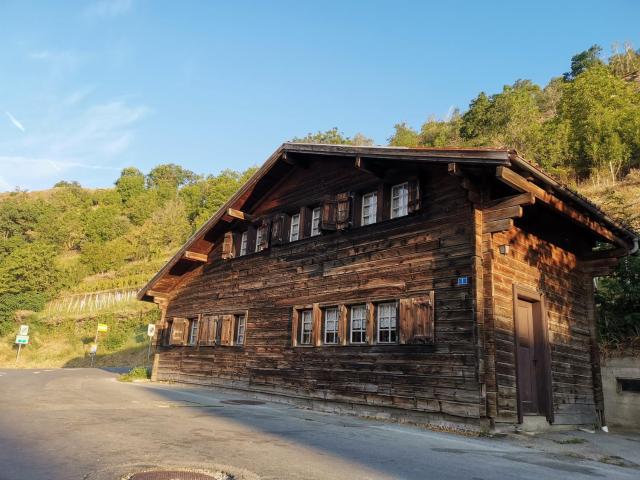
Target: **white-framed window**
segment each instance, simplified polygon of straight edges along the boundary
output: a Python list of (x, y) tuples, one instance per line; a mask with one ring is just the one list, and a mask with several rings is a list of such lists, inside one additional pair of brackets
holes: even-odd
[(390, 218), (396, 218), (408, 215), (408, 183), (406, 182), (401, 184), (396, 185), (391, 188), (391, 207)]
[(300, 313), (300, 345), (311, 345), (312, 323), (313, 322), (312, 315), (312, 310), (302, 310)]
[(338, 344), (338, 327), (339, 311), (337, 307), (332, 307), (324, 309), (324, 344)]
[(320, 235), (320, 227), (321, 211), (321, 207), (317, 207), (312, 210), (311, 232), (310, 236), (315, 236)]
[(300, 213), (291, 216), (290, 231), (290, 235), (289, 239), (291, 242), (299, 240), (300, 236)]
[(377, 211), (377, 192), (370, 192), (362, 196), (361, 226), (368, 225), (376, 223)]
[(388, 302), (386, 303), (381, 303), (377, 305), (377, 316), (376, 320), (377, 326), (377, 343), (395, 343), (397, 340), (397, 307), (395, 302)]
[(255, 252), (259, 252), (259, 251), (263, 250), (262, 244), (263, 242), (264, 237), (266, 233), (266, 228), (262, 226), (261, 226), (257, 229), (256, 238)]
[(236, 317), (236, 345), (244, 345), (246, 326), (246, 314), (237, 314)]
[(366, 329), (367, 325), (366, 310), (366, 305), (355, 305), (350, 308), (350, 343), (355, 344), (359, 344), (366, 343)]
[(193, 346), (197, 344), (198, 338), (199, 323), (198, 319), (191, 319), (189, 322), (189, 345)]
[(239, 256), (243, 256), (247, 254), (248, 237), (248, 233), (249, 232), (245, 231), (241, 233), (241, 240)]

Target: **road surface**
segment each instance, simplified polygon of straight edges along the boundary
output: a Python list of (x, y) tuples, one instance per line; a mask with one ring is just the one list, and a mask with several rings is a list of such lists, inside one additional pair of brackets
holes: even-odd
[(510, 478), (524, 480), (639, 479), (640, 470), (542, 452), (507, 439), (473, 438), (399, 425), (308, 411), (273, 403), (242, 404), (248, 398), (241, 394), (181, 385), (117, 382), (116, 374), (98, 369), (45, 369), (41, 370), (0, 370), (0, 480), (82, 479), (115, 480), (131, 473), (153, 467), (224, 470), (244, 479), (430, 479), (481, 480)]

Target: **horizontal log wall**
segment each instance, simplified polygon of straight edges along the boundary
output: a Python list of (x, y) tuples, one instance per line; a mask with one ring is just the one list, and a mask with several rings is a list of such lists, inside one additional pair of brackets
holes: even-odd
[[(484, 235), (485, 264), (491, 262), (485, 272), (485, 295), (490, 292), (485, 311), (490, 317), (493, 338), (487, 347), (490, 369), (487, 376), (493, 379), (489, 386), (491, 402), (490, 415), (499, 421), (517, 422), (517, 408), (513, 300), (513, 284), (533, 289), (544, 294), (547, 317), (551, 359), (552, 393), (555, 424), (584, 424), (596, 422), (590, 331), (588, 305), (593, 303), (593, 298), (589, 285), (590, 279), (577, 269), (575, 255), (514, 226), (509, 232)], [(510, 244), (510, 252), (506, 255), (498, 254), (498, 245)]]
[[(210, 257), (213, 262), (190, 272), (173, 293), (168, 306), (167, 317), (186, 317), (232, 310), (248, 310), (245, 347), (181, 347), (161, 348), (157, 371), (158, 379), (233, 386), (309, 399), (334, 400), (373, 406), (393, 407), (473, 419), (480, 417), (474, 323), (473, 280), (469, 285), (457, 286), (458, 276), (472, 276), (474, 245), (473, 209), (457, 179), (447, 174), (445, 166), (436, 166), (422, 172), (423, 209), (416, 215), (274, 246), (263, 252), (229, 260), (221, 260), (220, 242)], [(435, 345), (291, 347), (291, 328), (292, 306), (317, 302), (340, 302), (348, 299), (394, 298), (435, 290)], [(292, 174), (251, 213), (257, 215), (320, 202), (325, 195), (349, 191), (367, 191), (381, 181), (369, 173), (354, 169), (353, 163), (328, 157)], [(400, 172), (398, 182), (407, 177)]]

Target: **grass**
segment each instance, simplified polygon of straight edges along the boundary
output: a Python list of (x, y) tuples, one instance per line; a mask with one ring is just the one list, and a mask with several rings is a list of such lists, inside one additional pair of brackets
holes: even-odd
[(133, 368), (127, 373), (120, 375), (118, 380), (122, 382), (130, 382), (150, 379), (151, 373), (148, 367), (139, 366)]
[(582, 444), (587, 443), (587, 440), (581, 438), (575, 437), (570, 437), (572, 438), (564, 439), (554, 439), (553, 441), (558, 444), (564, 445), (577, 444)]

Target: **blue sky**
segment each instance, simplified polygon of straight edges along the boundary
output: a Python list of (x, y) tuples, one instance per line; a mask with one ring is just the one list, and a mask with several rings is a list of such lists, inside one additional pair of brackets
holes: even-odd
[(225, 168), (241, 169), (261, 163), (284, 140), (337, 126), (349, 136), (359, 131), (385, 145), (395, 123), (405, 121), (417, 127), (431, 115), (444, 118), (452, 107), (464, 109), (480, 90), (492, 93), (522, 77), (542, 84), (569, 69), (570, 56), (598, 42), (608, 54), (613, 44), (628, 41), (640, 48), (640, 3), (635, 0), (601, 1), (400, 1), (178, 1), (124, 0), (55, 1), (0, 0), (0, 190), (48, 188), (60, 179), (77, 180), (89, 187), (110, 186), (124, 166), (134, 165), (146, 172), (159, 163), (176, 162), (199, 173), (216, 173)]

